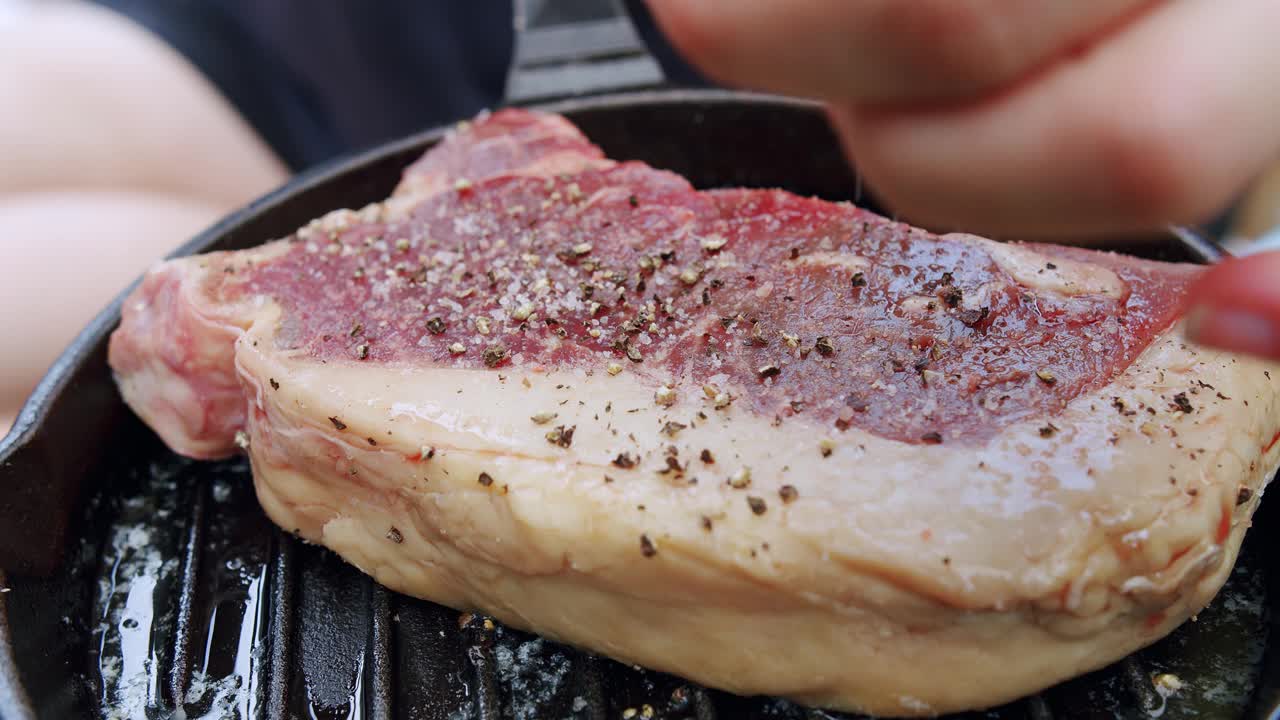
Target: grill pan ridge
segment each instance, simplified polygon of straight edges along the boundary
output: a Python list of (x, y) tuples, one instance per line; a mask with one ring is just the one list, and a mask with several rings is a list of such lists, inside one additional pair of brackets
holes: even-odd
[[(581, 652), (470, 615), (390, 592), (322, 548), (308, 545), (275, 527), (258, 507), (246, 461), (194, 462), (174, 456), (122, 406), (105, 364), (105, 340), (119, 317), (120, 299), (101, 313), (54, 365), (0, 449), (0, 590), (0, 683), (0, 719), (9, 720), (105, 718), (454, 720), (647, 718), (816, 720), (849, 717), (766, 698), (741, 698)], [(1280, 659), (1274, 651), (1272, 602), (1280, 596), (1280, 577), (1265, 549), (1273, 545), (1272, 502), (1263, 504), (1227, 586), (1195, 622), (1115, 665), (1004, 707), (961, 718), (1280, 718)], [(858, 197), (858, 186), (819, 108), (809, 103), (724, 91), (670, 91), (573, 100), (547, 108), (565, 114), (615, 159), (638, 159), (684, 174), (697, 186), (776, 186), (875, 208), (874, 198)], [(327, 210), (380, 200), (390, 193), (402, 168), (443, 135), (437, 130), (315, 169), (216, 225), (174, 254), (241, 248), (287, 234)], [(1213, 246), (1184, 229), (1116, 249), (1166, 259), (1211, 263), (1219, 255)], [(1183, 688), (1171, 694), (1152, 679), (1166, 673), (1178, 676)]]

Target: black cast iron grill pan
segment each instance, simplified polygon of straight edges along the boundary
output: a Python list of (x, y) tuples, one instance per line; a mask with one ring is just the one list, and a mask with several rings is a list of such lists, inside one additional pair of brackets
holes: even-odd
[[(105, 362), (106, 338), (118, 321), (119, 300), (95, 320), (56, 363), (0, 446), (0, 606), (0, 716), (7, 720), (107, 718), (177, 718), (478, 720), (579, 718), (800, 719), (840, 717), (777, 700), (734, 696), (580, 652), (433, 604), (390, 593), (322, 548), (305, 545), (271, 525), (258, 507), (245, 461), (193, 462), (174, 456), (121, 404)], [(1271, 503), (1264, 503), (1228, 585), (1208, 610), (1165, 640), (1109, 668), (971, 718), (1271, 717), (1280, 706), (1271, 609), (1280, 593), (1267, 548), (1274, 543)], [(613, 158), (642, 160), (686, 175), (696, 186), (771, 186), (876, 207), (857, 185), (819, 109), (807, 103), (718, 91), (651, 93), (576, 100), (549, 108), (567, 115)], [(247, 247), (288, 233), (328, 210), (381, 200), (390, 193), (404, 167), (442, 136), (437, 130), (315, 170), (221, 222), (179, 250), (179, 254)], [(1164, 259), (1211, 263), (1218, 251), (1189, 232), (1173, 231), (1117, 249)]]

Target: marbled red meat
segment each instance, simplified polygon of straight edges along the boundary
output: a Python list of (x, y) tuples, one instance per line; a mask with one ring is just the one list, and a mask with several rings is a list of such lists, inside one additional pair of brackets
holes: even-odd
[[(635, 163), (602, 166), (556, 176), (498, 175), (431, 195), (402, 217), (385, 222), (354, 219), (346, 230), (322, 235), (304, 230), (286, 255), (252, 270), (239, 292), (270, 295), (285, 307), (280, 341), (319, 358), (357, 358), (368, 362), (499, 367), (512, 364), (605, 371), (611, 362), (669, 367), (702, 383), (740, 387), (738, 401), (780, 421), (799, 412), (907, 442), (980, 441), (1010, 422), (1036, 415), (1051, 416), (1084, 390), (1099, 387), (1130, 363), (1175, 317), (1192, 269), (1083, 250), (1037, 247), (1039, 253), (1109, 268), (1124, 282), (1122, 296), (1033, 294), (1003, 271), (982, 245), (958, 236), (940, 237), (855, 207), (768, 190), (697, 191), (679, 176)], [(483, 178), (504, 163), (529, 164), (548, 152), (600, 158), (597, 150), (561, 140), (540, 140), (527, 148), (503, 138), (468, 167), (457, 153), (429, 154), (414, 170), (433, 165)]]

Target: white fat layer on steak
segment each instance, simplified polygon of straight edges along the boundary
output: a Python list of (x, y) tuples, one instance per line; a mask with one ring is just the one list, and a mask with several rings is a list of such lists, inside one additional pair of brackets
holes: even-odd
[(953, 234), (946, 237), (981, 246), (1004, 271), (1020, 285), (1034, 292), (1051, 293), (1064, 296), (1096, 295), (1116, 300), (1124, 299), (1127, 289), (1125, 283), (1116, 273), (1104, 267), (1061, 258), (1050, 258), (1024, 246), (996, 242), (971, 235)]
[[(633, 369), (621, 374), (474, 370), (319, 363), (272, 350), (269, 315), (237, 344), (237, 366), (251, 397), (250, 448), (264, 506), (277, 522), (333, 549), (388, 586), (458, 607), (485, 609), (506, 622), (725, 688), (781, 694), (822, 705), (860, 696), (867, 711), (902, 712), (894, 698), (909, 694), (938, 711), (966, 707), (979, 678), (1004, 667), (1002, 697), (1012, 697), (1127, 654), (1178, 624), (1208, 602), (1226, 576), (1262, 487), (1280, 459), (1280, 447), (1266, 447), (1279, 408), (1262, 365), (1189, 349), (1169, 330), (1110, 386), (1077, 398), (1059, 416), (1011, 425), (984, 446), (916, 446), (853, 429), (838, 434), (793, 417), (779, 426), (737, 407), (714, 410), (696, 383)], [(750, 668), (715, 657), (770, 657), (769, 648), (797, 642), (813, 651)], [(1169, 399), (1198, 381), (1231, 390), (1229, 402), (1204, 389), (1192, 395), (1193, 413), (1172, 410)], [(575, 428), (568, 448), (548, 440), (548, 432)], [(669, 406), (655, 402), (655, 393), (670, 384), (676, 398)], [(990, 655), (1023, 658), (1016, 672)], [(1116, 401), (1127, 408), (1158, 408), (1157, 413), (1116, 411)], [(681, 470), (668, 468), (671, 447)], [(889, 641), (901, 652), (876, 650)]]
[[(1235, 490), (1207, 482), (1198, 458), (1174, 457), (1137, 448), (1180, 443), (1207, 444), (1196, 437), (1225, 431), (1224, 413), (1240, 409), (1206, 398), (1197, 414), (1173, 413), (1168, 396), (1191, 376), (1210, 380), (1233, 366), (1187, 353), (1168, 335), (1145, 353), (1143, 367), (1127, 372), (1110, 391), (1128, 406), (1161, 408), (1156, 415), (1127, 416), (1114, 410), (1112, 397), (1081, 396), (1057, 417), (1014, 424), (984, 447), (942, 444), (923, 454), (918, 446), (883, 439), (860, 430), (837, 431), (793, 417), (778, 425), (735, 404), (717, 410), (698, 383), (631, 370), (615, 377), (603, 372), (499, 372), (439, 368), (364, 366), (291, 359), (253, 332), (239, 341), (237, 364), (257, 403), (291, 415), (285, 426), (308, 427), (339, 447), (377, 450), (403, 460), (433, 446), (444, 457), (464, 456), (476, 469), (460, 488), (480, 492), (474, 479), (488, 458), (494, 486), (529, 491), (542, 498), (523, 509), (531, 515), (547, 512), (544, 484), (572, 485), (618, 507), (556, 506), (584, 524), (596, 517), (692, 542), (683, 552), (695, 552), (702, 532), (698, 516), (735, 518), (734, 533), (717, 537), (716, 545), (743, 563), (757, 543), (771, 541), (774, 559), (785, 557), (791, 543), (809, 544), (848, 567), (885, 566), (880, 575), (949, 605), (975, 609), (1001, 609), (1057, 597), (1064, 583), (1077, 579), (1085, 587), (1072, 611), (1096, 615), (1115, 586), (1162, 567), (1194, 537), (1212, 538), (1224, 508), (1234, 507)], [(1156, 522), (1163, 503), (1181, 497), (1195, 487), (1197, 500), (1123, 559), (1108, 552), (1103, 537), (1121, 537)], [(1223, 440), (1234, 450), (1219, 462), (1238, 464), (1266, 440), (1260, 414), (1250, 433)], [(543, 561), (589, 567), (608, 562), (612, 551), (600, 547), (549, 553)], [(806, 589), (839, 598), (842, 572)], [(575, 428), (568, 448), (547, 440), (547, 432), (556, 428)], [(1081, 573), (1098, 552), (1110, 558), (1106, 569)], [(763, 497), (768, 510), (754, 518), (746, 496)], [(984, 528), (1004, 526), (1007, 541), (993, 544)], [(743, 488), (732, 487), (734, 476), (745, 468), (751, 480)], [(796, 489), (798, 498), (784, 503), (779, 494), (784, 484)], [(1259, 382), (1253, 395), (1260, 413), (1268, 403)], [(449, 467), (447, 460), (423, 465), (426, 472)], [(288, 377), (276, 390), (264, 378)], [(636, 516), (631, 501), (650, 506)], [(1153, 581), (1168, 594), (1177, 585)], [(503, 472), (513, 462), (522, 465), (521, 472)], [(534, 497), (516, 494), (508, 504)], [(714, 463), (699, 459), (707, 449)], [(756, 569), (770, 575), (769, 562)]]

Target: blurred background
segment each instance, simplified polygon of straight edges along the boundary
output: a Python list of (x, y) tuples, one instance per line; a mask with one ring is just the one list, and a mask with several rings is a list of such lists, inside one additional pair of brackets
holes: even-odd
[[(638, 0), (470, 0), (462, 2), (323, 0), (0, 0), (0, 305), (0, 436), (7, 430), (38, 378), (81, 327), (154, 261), (219, 218), (315, 163), (506, 102), (537, 102), (579, 94), (704, 83), (663, 42)], [(1208, 231), (1234, 251), (1280, 245), (1280, 172), (1277, 167)], [(422, 19), (413, 29), (394, 26), (410, 7)], [(446, 28), (468, 25), (486, 31), (454, 38)], [(377, 71), (388, 53), (401, 75)]]

